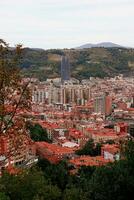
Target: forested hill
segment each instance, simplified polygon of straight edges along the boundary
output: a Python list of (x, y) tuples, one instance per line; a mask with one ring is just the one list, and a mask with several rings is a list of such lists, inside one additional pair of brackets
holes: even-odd
[(58, 77), (60, 76), (60, 67), (61, 55), (65, 54), (69, 57), (71, 66), (71, 76), (80, 79), (85, 79), (90, 77), (91, 76), (105, 77), (106, 76), (113, 76), (117, 74), (122, 73), (127, 76), (130, 75), (134, 74), (134, 49), (116, 48), (98, 48), (82, 49), (78, 49), (48, 50), (36, 49), (24, 48), (23, 51), (22, 56), (23, 58), (21, 63), (22, 73), (26, 76), (28, 76), (32, 74), (32, 76), (40, 78), (42, 80), (44, 80), (49, 77), (49, 78)]

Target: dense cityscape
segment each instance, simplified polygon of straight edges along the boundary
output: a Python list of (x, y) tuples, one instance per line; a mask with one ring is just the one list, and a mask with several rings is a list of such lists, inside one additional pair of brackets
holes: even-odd
[(134, 196), (134, 43), (133, 39), (134, 27), (132, 26), (134, 17), (134, 0), (128, 0), (63, 0), (25, 0), (21, 1), (15, 0), (0, 1), (0, 25), (1, 29), (0, 36), (0, 200), (133, 200)]
[[(1, 118), (0, 127), (1, 132), (0, 139), (0, 172), (2, 183), (6, 173), (8, 173), (9, 183), (12, 176), (19, 179), (26, 170), (29, 175), (37, 167), (46, 172), (52, 168), (52, 175), (49, 171), (47, 175), (53, 183), (53, 173), (57, 174), (55, 179), (59, 178), (59, 174), (64, 169), (64, 176), (68, 176), (63, 178), (64, 186), (61, 186), (61, 181), (58, 189), (64, 191), (67, 185), (65, 183), (68, 179), (82, 178), (81, 170), (85, 167), (84, 175), (92, 172), (96, 169), (105, 166), (114, 166), (114, 163), (119, 163), (125, 159), (125, 153), (130, 140), (133, 146), (134, 126), (134, 77), (125, 77), (121, 74), (117, 76), (101, 78), (95, 77), (89, 77), (89, 79), (78, 80), (70, 76), (71, 70), (69, 59), (66, 55), (61, 56), (61, 78), (47, 79), (41, 82), (39, 79), (31, 77), (23, 77), (12, 62), (12, 59), (7, 60), (6, 55), (9, 55), (8, 46), (2, 39), (1, 41), (1, 101), (0, 114)], [(48, 190), (50, 197), (47, 199), (61, 199), (60, 190), (56, 197)], [(16, 46), (16, 56), (19, 58), (21, 51), (21, 46)], [(70, 197), (62, 195), (62, 199), (74, 199), (74, 196)], [(55, 172), (54, 166), (62, 167)], [(58, 179), (52, 187), (57, 187)], [(12, 200), (14, 194), (8, 194)], [(40, 199), (46, 199), (44, 193)], [(70, 194), (75, 196), (79, 192), (75, 190), (75, 194)], [(18, 197), (18, 199), (29, 199), (22, 197)], [(17, 59), (13, 61), (17, 64)], [(83, 190), (84, 194), (88, 195)], [(82, 199), (79, 194), (79, 198)]]
[[(37, 142), (36, 144), (37, 154), (43, 158), (47, 158), (50, 162), (55, 163), (63, 159), (67, 158), (68, 162), (74, 165), (74, 170), (82, 166), (102, 165), (108, 162), (112, 162), (117, 159), (120, 159), (120, 144), (134, 134), (134, 126), (133, 122), (134, 118), (134, 81), (133, 77), (129, 77), (125, 78), (121, 75), (113, 78), (109, 78), (101, 79), (92, 77), (88, 80), (82, 80), (80, 84), (79, 80), (69, 78), (70, 70), (70, 66), (63, 63), (63, 59), (62, 57), (61, 70), (61, 79), (46, 80), (46, 82), (40, 82), (35, 79), (31, 80), (32, 82), (30, 86), (32, 93), (32, 117), (34, 117), (33, 124), (39, 124), (46, 130), (48, 138), (52, 141), (52, 145), (45, 142)], [(76, 156), (75, 153), (78, 149), (82, 149), (89, 140), (93, 140), (95, 144), (100, 143), (102, 144), (100, 155), (95, 157), (85, 156)], [(111, 141), (114, 144), (107, 144)]]

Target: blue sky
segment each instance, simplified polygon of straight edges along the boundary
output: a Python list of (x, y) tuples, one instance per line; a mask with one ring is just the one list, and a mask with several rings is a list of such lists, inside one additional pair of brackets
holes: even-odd
[(13, 46), (18, 43), (21, 43), (25, 46), (42, 48), (46, 49), (51, 48), (70, 48), (78, 46), (82, 44), (89, 43), (96, 43), (100, 42), (109, 41), (120, 44), (126, 46), (134, 47), (134, 25), (133, 27), (134, 19), (134, 0), (0, 0), (0, 38), (4, 39)]

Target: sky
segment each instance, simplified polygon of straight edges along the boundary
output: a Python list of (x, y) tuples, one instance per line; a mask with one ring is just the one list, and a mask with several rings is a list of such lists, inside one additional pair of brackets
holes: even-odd
[(13, 46), (20, 43), (27, 47), (48, 49), (51, 48), (71, 48), (79, 46), (88, 43), (111, 42), (130, 47), (134, 47), (134, 0), (0, 0), (0, 37)]

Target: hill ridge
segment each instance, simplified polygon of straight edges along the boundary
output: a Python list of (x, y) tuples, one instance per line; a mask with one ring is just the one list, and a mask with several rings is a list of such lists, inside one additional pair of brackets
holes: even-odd
[(120, 45), (112, 42), (99, 42), (101, 43), (92, 44), (94, 43), (89, 43), (82, 45), (78, 47), (75, 48), (77, 49), (92, 48), (96, 47), (101, 48), (99, 47), (110, 48), (116, 48), (114, 47), (119, 48), (127, 48), (125, 47)]

